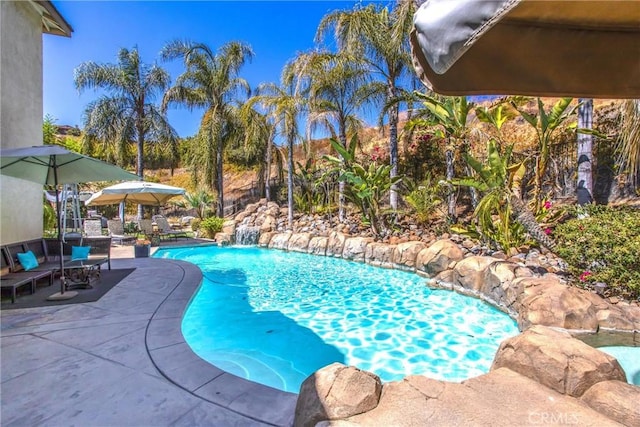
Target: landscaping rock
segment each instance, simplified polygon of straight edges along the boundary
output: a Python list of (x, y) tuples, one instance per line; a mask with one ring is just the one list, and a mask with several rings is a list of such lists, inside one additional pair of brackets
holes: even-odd
[(271, 249), (276, 249), (287, 250), (288, 246), (289, 239), (291, 238), (292, 234), (290, 231), (285, 233), (275, 234), (270, 241), (268, 247)]
[(398, 244), (394, 252), (394, 257), (393, 261), (399, 268), (407, 270), (407, 269), (411, 270), (415, 268), (415, 264), (418, 253), (422, 250), (426, 248), (425, 243), (414, 241), (407, 242)]
[(371, 238), (356, 237), (352, 238), (346, 238), (343, 249), (342, 258), (355, 261), (364, 262), (365, 258), (366, 249), (368, 244), (374, 240)]
[(274, 232), (267, 232), (263, 233), (261, 232), (258, 242), (259, 247), (268, 247), (271, 240), (276, 233)]
[(595, 333), (598, 327), (597, 311), (589, 292), (572, 287), (568, 287), (560, 283), (556, 275), (548, 274), (543, 277), (519, 279), (524, 286), (517, 310), (519, 312), (518, 325), (522, 331), (532, 325), (542, 325), (573, 330), (589, 331)]
[(434, 276), (447, 269), (452, 262), (456, 262), (463, 259), (463, 253), (459, 246), (450, 240), (446, 239), (442, 239), (437, 241), (430, 246), (420, 251), (416, 256), (415, 265), (416, 270), (425, 272), (428, 276)]
[(329, 236), (326, 253), (327, 256), (340, 257), (342, 256), (342, 254), (346, 237), (344, 234), (337, 232), (330, 232)]
[(598, 412), (626, 426), (640, 426), (640, 387), (634, 386), (625, 382), (619, 381), (602, 381), (589, 388), (582, 396), (581, 400)]
[(328, 238), (326, 237), (317, 236), (310, 239), (309, 244), (307, 248), (307, 252), (311, 254), (325, 256), (328, 242)]
[(374, 266), (377, 266), (385, 268), (393, 268), (393, 258), (396, 247), (397, 246), (388, 244), (376, 242), (372, 242), (367, 245), (365, 256), (365, 262)]
[(493, 262), (500, 261), (491, 257), (479, 256), (474, 255), (457, 262), (453, 270), (453, 283), (474, 291), (478, 291), (482, 288), (485, 275), (485, 271)]
[(308, 248), (309, 243), (311, 238), (311, 234), (307, 232), (305, 233), (296, 233), (292, 234), (288, 242), (288, 250), (296, 252), (302, 252), (306, 253)]
[(491, 370), (505, 367), (534, 380), (560, 393), (575, 397), (579, 397), (592, 386), (598, 382), (612, 380), (625, 381), (625, 373), (616, 359), (574, 338), (568, 332), (556, 330), (543, 326), (533, 326), (519, 335), (502, 342), (496, 354)]
[(216, 233), (214, 238), (218, 245), (221, 246), (226, 246), (231, 244), (232, 242), (232, 237), (230, 234), (219, 232), (221, 233)]
[(339, 363), (334, 363), (317, 371), (306, 379), (301, 386), (295, 411), (294, 426), (299, 427), (311, 427), (324, 420), (337, 420), (346, 418), (369, 411), (377, 406), (382, 388), (381, 380), (374, 374), (352, 367), (348, 367)]

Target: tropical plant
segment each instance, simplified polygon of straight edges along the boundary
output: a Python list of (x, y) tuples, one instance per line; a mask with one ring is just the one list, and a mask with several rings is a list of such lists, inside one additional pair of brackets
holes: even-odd
[(640, 100), (625, 100), (621, 106), (621, 121), (617, 149), (619, 153), (618, 161), (622, 171), (626, 171), (629, 176), (631, 184), (637, 188), (640, 184)]
[(539, 97), (537, 100), (537, 114), (530, 114), (521, 107), (523, 103), (528, 102), (528, 98), (515, 97), (510, 100), (510, 104), (515, 108), (523, 119), (533, 127), (536, 133), (537, 143), (537, 152), (535, 157), (533, 199), (535, 204), (534, 211), (539, 210), (543, 195), (542, 192), (542, 181), (547, 170), (550, 154), (550, 143), (554, 132), (573, 115), (578, 106), (570, 107), (573, 98), (563, 98), (556, 102), (549, 112), (545, 111), (545, 106), (543, 102)]
[(183, 195), (183, 201), (179, 201), (174, 204), (179, 207), (185, 209), (194, 209), (197, 217), (201, 220), (205, 219), (208, 215), (208, 213), (211, 209), (211, 205), (215, 203), (215, 198), (205, 190), (200, 190), (193, 193), (188, 192)]
[[(367, 85), (370, 98), (385, 99), (385, 104), (397, 97), (399, 81), (408, 75), (407, 71), (411, 69), (411, 60), (407, 34), (413, 26), (413, 17), (416, 7), (413, 1), (404, 1), (398, 3), (392, 12), (386, 7), (382, 7), (372, 4), (363, 7), (359, 6), (349, 11), (335, 11), (324, 16), (318, 27), (316, 39), (322, 40), (325, 34), (332, 29), (339, 49), (353, 56), (357, 56), (364, 64), (368, 72), (379, 77), (379, 81)], [(389, 126), (390, 178), (398, 176), (398, 117), (399, 103), (393, 103), (389, 109), (383, 109), (380, 119), (388, 114)], [(394, 184), (390, 192), (390, 202), (392, 209), (397, 209), (397, 191)]]
[(198, 141), (203, 145), (198, 145), (199, 150), (190, 157), (192, 167), (196, 170), (203, 169), (208, 187), (217, 189), (217, 216), (223, 216), (224, 200), (223, 169), (223, 158), (225, 143), (234, 138), (242, 138), (237, 132), (238, 115), (239, 111), (233, 104), (241, 93), (249, 95), (250, 89), (247, 81), (239, 77), (240, 70), (245, 63), (252, 58), (253, 52), (248, 45), (238, 42), (230, 42), (222, 46), (216, 53), (206, 44), (177, 40), (165, 45), (160, 54), (165, 61), (182, 57), (185, 70), (177, 79), (174, 85), (165, 92), (162, 104), (164, 110), (172, 103), (183, 105), (190, 109), (203, 108), (204, 112), (198, 133)]
[(404, 198), (405, 202), (411, 207), (415, 214), (417, 222), (427, 225), (433, 216), (443, 203), (443, 188), (428, 174), (419, 184), (415, 185)]
[[(307, 121), (309, 135), (318, 127), (328, 129), (332, 136), (336, 136), (342, 147), (347, 147), (347, 135), (355, 135), (362, 127), (362, 122), (356, 114), (359, 107), (366, 101), (368, 94), (366, 87), (368, 79), (367, 72), (355, 57), (348, 55), (333, 54), (326, 52), (312, 52), (299, 55), (291, 65), (291, 72), (295, 74), (302, 89), (302, 94), (308, 97), (309, 116)], [(344, 222), (345, 216), (344, 182), (342, 180), (339, 184), (339, 220)]]
[(311, 213), (322, 201), (322, 195), (318, 190), (320, 182), (318, 176), (320, 171), (316, 168), (316, 162), (312, 159), (307, 159), (304, 165), (297, 161), (297, 170), (294, 174), (294, 178), (297, 190), (294, 194), (295, 203), (298, 208), (307, 213)]
[(99, 64), (90, 61), (80, 64), (74, 71), (75, 86), (80, 91), (90, 88), (106, 90), (107, 94), (92, 102), (86, 107), (84, 115), (85, 141), (91, 144), (99, 143), (105, 146), (116, 148), (110, 152), (116, 153), (113, 157), (120, 166), (126, 163), (127, 145), (135, 139), (137, 150), (136, 173), (140, 178), (144, 178), (144, 162), (145, 146), (147, 142), (172, 145), (177, 143), (177, 134), (169, 124), (167, 118), (153, 102), (158, 93), (162, 92), (169, 86), (170, 76), (165, 70), (156, 65), (147, 65), (142, 62), (137, 47), (131, 50), (124, 48), (119, 50), (117, 64)]
[[(435, 126), (440, 128), (435, 137), (445, 139), (446, 180), (451, 181), (454, 177), (455, 152), (459, 150), (464, 154), (468, 151), (468, 143), (467, 139), (470, 129), (467, 124), (468, 117), (475, 105), (464, 97), (448, 97), (430, 96), (414, 91), (414, 97), (422, 102), (423, 108), (427, 110), (428, 114), (422, 113), (407, 125), (411, 127), (420, 126), (424, 127)], [(457, 217), (456, 208), (456, 195), (452, 190), (448, 196), (448, 213), (450, 222), (455, 222)], [(475, 193), (471, 194), (475, 197)]]
[[(526, 165), (530, 159), (526, 158), (516, 163), (512, 161), (513, 144), (502, 148), (505, 142), (489, 141), (487, 166), (489, 174), (499, 178), (487, 183), (490, 188), (500, 186), (500, 180), (507, 176), (510, 180), (504, 181), (498, 195), (504, 199), (502, 203), (508, 213), (508, 217), (501, 211), (500, 221), (494, 224), (497, 226), (492, 229), (485, 214), (484, 223), (487, 227), (484, 234), (496, 242), (501, 242), (501, 247), (508, 247), (517, 246), (522, 240), (525, 231), (540, 244), (550, 248), (556, 246), (553, 240), (540, 226), (537, 220), (551, 221), (546, 205), (541, 205), (533, 212), (523, 201), (521, 188)], [(502, 128), (505, 123), (515, 116), (514, 112), (501, 102), (490, 107), (478, 107), (475, 111), (476, 116), (480, 121), (490, 124), (497, 132), (498, 141), (502, 141)], [(469, 155), (465, 155), (469, 165), (477, 172), (483, 166)], [(487, 173), (478, 175), (480, 181), (486, 180)], [(515, 222), (510, 221), (513, 217)], [(478, 204), (479, 208), (482, 201)]]
[(368, 167), (355, 162), (355, 147), (359, 144), (355, 135), (346, 149), (335, 139), (329, 140), (333, 148), (341, 157), (325, 156), (328, 161), (341, 171), (341, 177), (348, 185), (345, 189), (345, 196), (358, 208), (366, 223), (370, 225), (373, 233), (377, 236), (385, 236), (388, 231), (388, 226), (382, 213), (381, 204), (382, 199), (394, 184), (398, 183), (403, 177), (397, 176), (393, 178), (389, 177), (390, 165), (379, 165), (375, 162), (370, 163)]

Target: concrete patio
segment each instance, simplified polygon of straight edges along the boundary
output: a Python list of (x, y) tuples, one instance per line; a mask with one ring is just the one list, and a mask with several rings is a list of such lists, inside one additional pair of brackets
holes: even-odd
[(2, 400), (0, 424), (4, 426), (213, 426), (287, 426), (292, 424), (297, 395), (283, 392), (236, 377), (218, 369), (196, 356), (184, 341), (180, 331), (182, 314), (201, 281), (200, 269), (191, 264), (179, 261), (149, 258), (133, 258), (133, 247), (125, 246), (112, 249), (112, 268), (137, 268), (97, 302), (31, 309), (3, 310), (1, 314), (1, 388)]

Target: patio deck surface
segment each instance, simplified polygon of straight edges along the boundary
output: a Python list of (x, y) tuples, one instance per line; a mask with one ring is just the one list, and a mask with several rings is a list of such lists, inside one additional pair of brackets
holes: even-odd
[(196, 356), (184, 341), (180, 328), (183, 311), (202, 280), (200, 270), (188, 262), (150, 258), (133, 258), (133, 246), (112, 248), (112, 268), (137, 268), (97, 302), (28, 309), (3, 310), (1, 314), (1, 400), (0, 425), (6, 426), (201, 426), (287, 426), (292, 424), (297, 395), (280, 391), (245, 380), (220, 370)]

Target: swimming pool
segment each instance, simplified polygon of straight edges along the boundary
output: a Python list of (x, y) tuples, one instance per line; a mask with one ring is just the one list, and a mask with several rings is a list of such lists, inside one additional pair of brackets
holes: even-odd
[(410, 374), (423, 374), (439, 379), (459, 381), (488, 372), (500, 341), (519, 333), (515, 322), (505, 314), (478, 300), (448, 291), (427, 289), (424, 279), (412, 273), (383, 269), (340, 259), (248, 247), (206, 247), (160, 249), (154, 256), (189, 261), (199, 266), (205, 276), (202, 285), (192, 300), (183, 318), (182, 331), (186, 341), (199, 356), (222, 369), (244, 378), (283, 390), (297, 393), (303, 380), (314, 371), (336, 361), (376, 373), (384, 381), (398, 380)]

